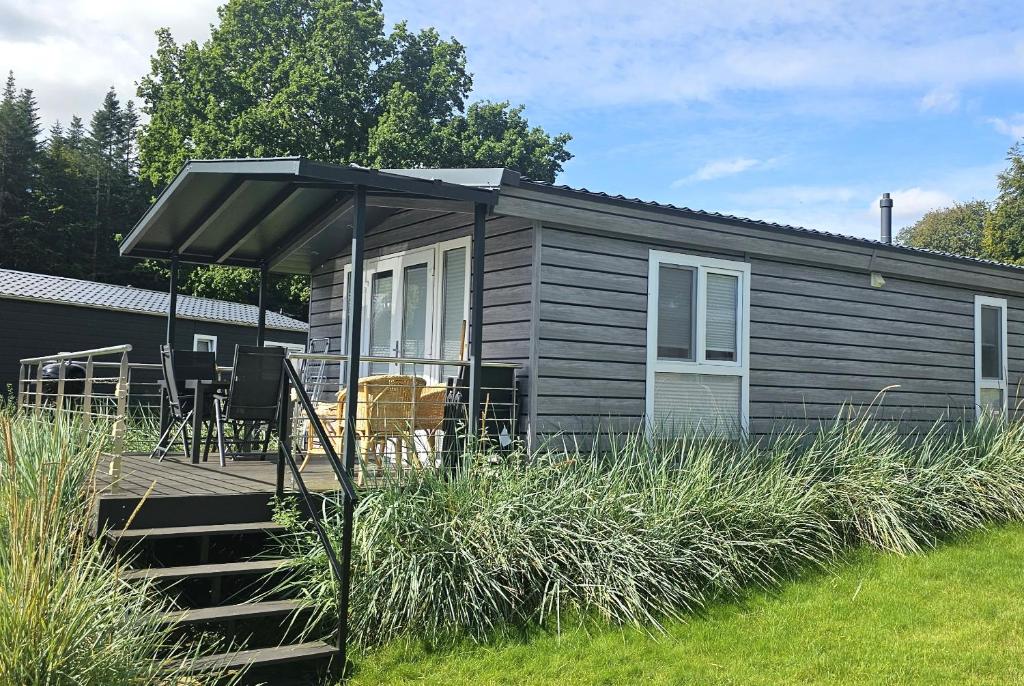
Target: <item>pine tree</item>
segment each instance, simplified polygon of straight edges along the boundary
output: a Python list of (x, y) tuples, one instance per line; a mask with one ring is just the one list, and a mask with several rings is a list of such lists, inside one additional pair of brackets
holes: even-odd
[(18, 91), (14, 75), (10, 71), (0, 103), (0, 240), (5, 249), (0, 252), (0, 266), (27, 269), (38, 260), (37, 253), (46, 247), (38, 234), (40, 215), (33, 196), (38, 181), (39, 167), (39, 141), (40, 128), (36, 102), (32, 91), (28, 88)]

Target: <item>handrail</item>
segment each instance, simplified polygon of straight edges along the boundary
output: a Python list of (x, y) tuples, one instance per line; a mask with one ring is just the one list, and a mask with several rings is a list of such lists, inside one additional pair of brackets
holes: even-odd
[[(359, 355), (359, 363), (383, 363), (446, 366), (461, 366), (468, 367), (471, 363), (465, 360), (452, 360), (404, 357), (380, 357)], [(294, 353), (288, 352), (287, 359), (317, 361), (333, 361), (344, 363), (349, 361), (349, 355), (345, 354), (313, 353)], [(521, 368), (522, 364), (516, 363), (492, 362), (483, 362), (482, 365), (488, 367), (515, 368)]]
[[(296, 392), (297, 398), (308, 416), (318, 439), (325, 448), (328, 459), (347, 496), (355, 501), (358, 497), (347, 470), (343, 466), (325, 429), (295, 369), (286, 359), (284, 362), (285, 370), (288, 380)], [(284, 486), (279, 484), (279, 488)]]
[[(310, 515), (316, 533), (324, 549), (339, 591), (337, 648), (343, 674), (347, 667), (348, 601), (350, 593), (350, 574), (354, 509), (358, 496), (347, 471), (343, 466), (327, 434), (297, 373), (289, 360), (285, 359), (283, 363), (285, 374), (281, 387), (278, 410), (278, 435), (279, 457), (277, 468), (277, 492), (279, 499), (284, 493), (284, 466), (288, 466), (294, 481)], [(298, 401), (308, 416), (309, 421), (325, 449), (328, 459), (340, 482), (344, 493), (343, 507), (342, 558), (340, 562), (329, 536), (316, 515), (313, 500), (289, 445), (290, 429), (289, 411), (291, 400), (289, 385), (295, 390)]]
[(20, 364), (38, 364), (44, 362), (72, 360), (76, 357), (83, 357), (132, 352), (133, 348), (131, 344), (122, 344), (117, 346), (69, 352), (64, 352), (38, 357), (30, 358), (26, 358), (19, 360)]

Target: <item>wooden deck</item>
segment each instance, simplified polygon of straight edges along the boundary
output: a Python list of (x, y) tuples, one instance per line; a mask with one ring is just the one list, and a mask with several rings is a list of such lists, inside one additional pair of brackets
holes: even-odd
[[(272, 494), (276, 491), (276, 466), (273, 462), (253, 461), (228, 462), (224, 468), (215, 459), (194, 465), (184, 455), (168, 456), (162, 462), (144, 455), (125, 455), (122, 459), (122, 471), (120, 481), (113, 483), (109, 472), (110, 458), (104, 458), (98, 466), (96, 473), (96, 487), (99, 498), (139, 498), (149, 493), (149, 497), (173, 496)], [(331, 491), (339, 488), (336, 476), (323, 458), (313, 458), (303, 472), (304, 481), (311, 491)], [(293, 490), (291, 474), (286, 471), (285, 488), (289, 491)]]

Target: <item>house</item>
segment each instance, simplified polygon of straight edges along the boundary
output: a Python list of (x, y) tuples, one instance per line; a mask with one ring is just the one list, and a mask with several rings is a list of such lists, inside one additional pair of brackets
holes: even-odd
[[(874, 416), (913, 431), (1015, 407), (1024, 363), (1024, 270), (1006, 265), (527, 180), (507, 169), (368, 170), (288, 158), (268, 160), (190, 161), (121, 245), (123, 255), (254, 267), (311, 277), (310, 337), (330, 339), (330, 350), (343, 359), (347, 336), (359, 341), (361, 355), (460, 360), (468, 321), (470, 358), (519, 365), (521, 430), (532, 442), (567, 433), (582, 441), (600, 431), (634, 431), (645, 423), (667, 430), (695, 426), (760, 435), (785, 427), (808, 427), (874, 401), (887, 388)], [(346, 322), (346, 295), (353, 291), (351, 250), (362, 251), (362, 314), (356, 327)], [(482, 282), (475, 284), (477, 259), (483, 263)], [(398, 367), (379, 361), (369, 372)]]
[[(14, 388), (18, 381), (20, 359), (66, 351), (70, 352), (127, 344), (133, 346), (132, 359), (140, 363), (159, 363), (159, 345), (166, 343), (168, 294), (150, 290), (12, 270), (0, 269), (0, 389)], [(215, 351), (220, 365), (231, 365), (235, 344), (252, 345), (255, 338), (258, 309), (254, 306), (191, 296), (179, 296), (177, 309), (180, 323), (174, 336), (180, 349)], [(306, 323), (277, 313), (267, 313), (267, 340), (300, 351), (305, 349), (308, 327)]]

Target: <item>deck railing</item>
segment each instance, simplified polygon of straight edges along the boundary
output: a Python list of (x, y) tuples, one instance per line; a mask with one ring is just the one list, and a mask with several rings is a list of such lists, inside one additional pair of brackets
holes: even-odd
[[(132, 351), (132, 345), (126, 344), (94, 349), (58, 353), (39, 357), (21, 359), (17, 395), (19, 409), (39, 415), (45, 413), (65, 413), (79, 416), (84, 426), (89, 426), (99, 418), (112, 423), (110, 475), (115, 478), (120, 476), (128, 407), (130, 367), (127, 354)], [(47, 365), (56, 365), (57, 377), (43, 375)]]

